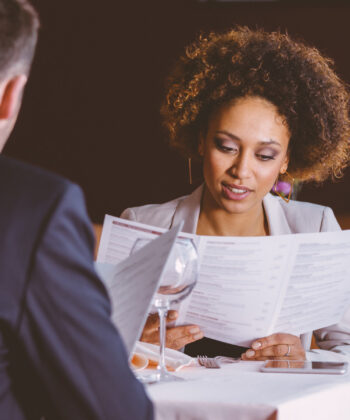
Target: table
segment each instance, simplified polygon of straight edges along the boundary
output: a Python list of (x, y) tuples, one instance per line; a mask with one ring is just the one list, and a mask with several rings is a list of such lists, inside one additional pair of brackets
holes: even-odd
[(262, 362), (240, 362), (235, 364), (227, 365), (220, 369), (207, 369), (203, 367), (187, 367), (176, 373), (186, 381), (151, 385), (147, 386), (147, 391), (155, 406), (156, 420), (252, 420), (346, 420), (350, 420), (350, 373), (340, 376), (334, 375), (265, 373), (259, 372)]

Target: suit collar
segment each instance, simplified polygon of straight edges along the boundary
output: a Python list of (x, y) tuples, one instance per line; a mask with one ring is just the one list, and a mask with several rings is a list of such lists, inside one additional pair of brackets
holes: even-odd
[[(196, 233), (197, 226), (200, 212), (201, 199), (203, 194), (204, 184), (202, 184), (189, 195), (179, 202), (174, 215), (172, 226), (174, 226), (184, 219), (184, 224), (183, 231), (187, 233)], [(275, 197), (269, 193), (263, 198), (263, 204), (268, 223), (270, 236), (292, 233), (288, 223), (279, 198)]]

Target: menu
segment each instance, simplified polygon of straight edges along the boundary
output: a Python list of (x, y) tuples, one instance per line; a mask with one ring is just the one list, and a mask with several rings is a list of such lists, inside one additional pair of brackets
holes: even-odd
[[(289, 333), (297, 335), (337, 323), (350, 305), (350, 230), (343, 231), (259, 237), (233, 237), (201, 236), (181, 232), (179, 236), (191, 238), (197, 247), (199, 258), (199, 270), (197, 283), (190, 296), (180, 304), (177, 325), (196, 324), (200, 326), (206, 337), (242, 346), (249, 346), (253, 340), (277, 332)], [(135, 241), (138, 237), (155, 238), (166, 230), (106, 215), (97, 260), (97, 261), (115, 264), (127, 258)]]
[(153, 298), (159, 286), (168, 259), (182, 225), (180, 224), (150, 243), (131, 255), (121, 261), (117, 264), (111, 264), (107, 262), (96, 262), (95, 266), (96, 270), (105, 284), (112, 302), (112, 320), (117, 327), (130, 357), (143, 328), (147, 318), (148, 312), (151, 308)]

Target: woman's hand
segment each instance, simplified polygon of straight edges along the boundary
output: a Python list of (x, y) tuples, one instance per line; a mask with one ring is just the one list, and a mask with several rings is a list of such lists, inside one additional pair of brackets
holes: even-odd
[[(167, 327), (166, 334), (166, 347), (178, 350), (190, 343), (203, 338), (203, 334), (197, 325), (185, 325), (187, 326)], [(141, 336), (141, 341), (142, 341), (154, 344), (159, 344), (159, 317), (157, 313), (149, 315)], [(177, 311), (171, 310), (168, 313), (166, 321), (168, 323), (173, 322), (178, 316)]]
[(253, 347), (240, 356), (242, 360), (260, 360), (273, 359), (298, 360), (305, 360), (305, 352), (299, 337), (289, 334), (278, 333), (256, 340), (252, 344)]

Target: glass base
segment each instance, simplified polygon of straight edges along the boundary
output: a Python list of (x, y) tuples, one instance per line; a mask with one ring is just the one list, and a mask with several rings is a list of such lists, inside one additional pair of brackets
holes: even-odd
[(141, 372), (136, 375), (136, 377), (141, 383), (146, 384), (150, 384), (167, 382), (180, 381), (184, 381), (184, 379), (173, 374), (168, 372), (169, 373), (155, 372), (149, 372), (143, 371), (141, 374)]

